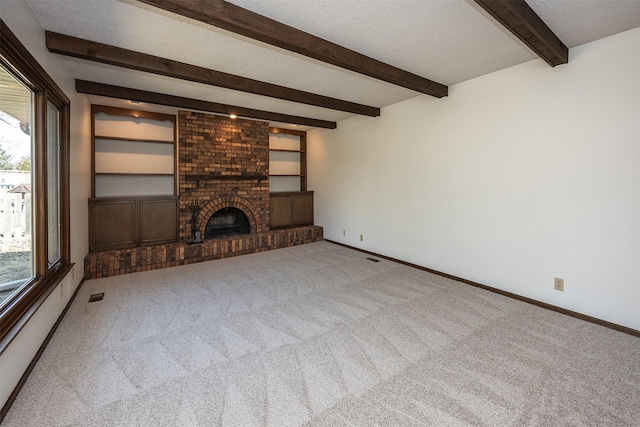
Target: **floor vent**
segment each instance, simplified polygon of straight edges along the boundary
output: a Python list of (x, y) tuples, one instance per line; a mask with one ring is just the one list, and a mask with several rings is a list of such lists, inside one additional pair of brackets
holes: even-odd
[(366, 259), (373, 262), (380, 262), (380, 260), (374, 258), (368, 257)]
[(92, 294), (89, 299), (89, 303), (103, 300), (104, 296), (104, 293), (98, 293), (96, 294)]

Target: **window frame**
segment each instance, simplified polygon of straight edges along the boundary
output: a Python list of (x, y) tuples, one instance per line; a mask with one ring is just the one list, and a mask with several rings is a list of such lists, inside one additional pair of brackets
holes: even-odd
[[(15, 77), (24, 83), (33, 93), (32, 186), (34, 190), (33, 207), (33, 277), (17, 292), (9, 298), (0, 312), (0, 355), (4, 351), (41, 304), (73, 267), (70, 260), (69, 158), (70, 124), (70, 100), (0, 18), (0, 62)], [(56, 107), (59, 112), (59, 189), (58, 195), (60, 206), (60, 259), (52, 265), (48, 265), (48, 253), (47, 131), (47, 103)]]

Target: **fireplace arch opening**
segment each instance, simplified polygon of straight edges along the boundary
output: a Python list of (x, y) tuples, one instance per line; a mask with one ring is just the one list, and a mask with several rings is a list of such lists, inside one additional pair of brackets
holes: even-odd
[(208, 221), (205, 228), (205, 239), (210, 239), (245, 234), (250, 234), (250, 224), (248, 218), (242, 210), (234, 207), (225, 207), (215, 212)]

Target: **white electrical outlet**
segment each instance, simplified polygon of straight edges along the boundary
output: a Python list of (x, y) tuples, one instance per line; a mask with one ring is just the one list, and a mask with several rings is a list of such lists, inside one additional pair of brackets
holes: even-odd
[(554, 278), (554, 289), (558, 291), (564, 291), (564, 279), (555, 277), (557, 278)]
[(360, 241), (363, 241), (363, 236), (364, 235), (360, 234)]
[(343, 230), (343, 236), (346, 236), (346, 230)]

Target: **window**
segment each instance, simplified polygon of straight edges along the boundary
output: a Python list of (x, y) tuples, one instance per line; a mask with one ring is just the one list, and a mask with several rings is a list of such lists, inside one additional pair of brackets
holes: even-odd
[(47, 208), (48, 220), (47, 224), (48, 228), (48, 266), (50, 267), (56, 264), (60, 259), (60, 227), (59, 178), (60, 174), (59, 165), (60, 143), (59, 139), (60, 111), (53, 105), (48, 102), (47, 107), (47, 198), (48, 205)]
[(4, 67), (0, 66), (0, 181), (1, 185), (0, 190), (0, 306), (33, 277), (33, 204), (31, 163), (32, 157), (32, 133), (33, 92), (19, 81)]
[(69, 201), (68, 188), (69, 100), (0, 19), (0, 352), (4, 349), (24, 322), (71, 268), (69, 249)]

